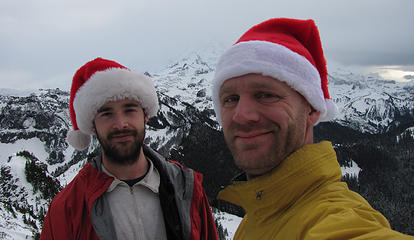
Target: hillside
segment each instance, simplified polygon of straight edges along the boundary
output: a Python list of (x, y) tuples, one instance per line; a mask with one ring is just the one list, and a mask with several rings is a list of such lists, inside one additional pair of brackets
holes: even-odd
[[(340, 115), (333, 122), (318, 124), (315, 129), (315, 137), (317, 141), (325, 139), (333, 142), (344, 173), (344, 178), (354, 190), (366, 197), (373, 206), (385, 214), (394, 229), (410, 234), (414, 234), (414, 184), (414, 139), (413, 135), (414, 119), (414, 82), (402, 83), (384, 80), (374, 75), (365, 76), (338, 69), (330, 72), (329, 79), (331, 96), (340, 109)], [(68, 103), (69, 93), (58, 89), (44, 89), (30, 92), (23, 92), (8, 90), (0, 90), (0, 208), (0, 239), (22, 239), (26, 236), (37, 236), (50, 201), (57, 192), (69, 183), (84, 164), (87, 156), (93, 154), (97, 147), (96, 141), (85, 151), (76, 151), (65, 142), (66, 133), (71, 127), (68, 111)], [(146, 73), (154, 79), (160, 103), (160, 110), (157, 116), (149, 120), (145, 142), (165, 155), (204, 174), (204, 186), (213, 206), (239, 216), (243, 214), (240, 209), (218, 203), (213, 199), (221, 187), (228, 184), (233, 176), (240, 172), (236, 167), (226, 146), (219, 126), (216, 122), (210, 96), (210, 83), (213, 76), (217, 53), (193, 53), (157, 73)]]

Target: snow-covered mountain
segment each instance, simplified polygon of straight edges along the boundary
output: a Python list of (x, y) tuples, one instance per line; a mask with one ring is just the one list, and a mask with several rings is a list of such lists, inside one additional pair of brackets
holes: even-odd
[(403, 124), (412, 123), (414, 114), (414, 81), (408, 82), (399, 82), (381, 79), (378, 75), (374, 74), (366, 75), (359, 75), (339, 69), (331, 72), (328, 78), (330, 91), (333, 98), (339, 109), (339, 115), (335, 121), (343, 125), (349, 126), (356, 130), (371, 133), (382, 133), (393, 129)]
[[(332, 98), (337, 105), (340, 113), (334, 121), (346, 126), (349, 126), (358, 131), (370, 133), (379, 133), (387, 131), (399, 126), (403, 123), (412, 122), (414, 114), (414, 81), (406, 82), (397, 82), (393, 80), (382, 79), (378, 74), (367, 74), (369, 75), (356, 74), (343, 68), (338, 68), (334, 69), (329, 69), (329, 90)], [(164, 95), (170, 96), (179, 101), (189, 103), (200, 111), (207, 111), (212, 110), (211, 91), (211, 80), (214, 76), (214, 68), (218, 55), (210, 53), (206, 56), (194, 53), (180, 60), (158, 73), (152, 76), (157, 86), (157, 90)], [(215, 120), (214, 114), (208, 116), (213, 120)]]
[[(83, 165), (88, 154), (92, 154), (97, 145), (96, 140), (86, 151), (76, 151), (65, 142), (65, 136), (71, 125), (68, 111), (69, 93), (58, 89), (48, 89), (25, 92), (1, 89), (0, 96), (0, 239), (24, 239), (28, 236), (38, 236), (41, 226), (41, 221), (54, 194), (70, 182)], [(219, 134), (220, 127), (215, 120), (210, 91), (211, 80), (214, 75), (215, 63), (220, 52), (211, 51), (191, 54), (156, 73), (146, 73), (154, 79), (160, 102), (160, 110), (157, 117), (150, 119), (145, 142), (165, 155), (180, 159), (186, 151), (185, 147), (188, 141), (201, 141), (211, 137), (205, 133)], [(338, 124), (362, 133), (382, 133), (394, 130), (402, 127), (406, 128), (414, 126), (414, 82), (404, 83), (384, 80), (374, 75), (358, 75), (342, 69), (330, 71), (329, 79), (331, 96), (338, 106), (340, 114), (335, 121)], [(211, 161), (206, 163), (193, 157), (194, 169), (204, 173), (209, 194), (214, 194), (215, 190), (209, 185), (219, 185), (225, 181), (217, 182), (211, 176), (209, 167), (214, 165)], [(214, 215), (228, 231), (230, 239), (240, 218), (219, 211)], [(232, 172), (218, 172), (225, 167), (217, 169), (217, 176), (231, 177)], [(229, 164), (218, 156), (216, 164)], [(354, 165), (352, 171), (360, 171), (358, 167)], [(217, 150), (222, 157), (226, 151)]]

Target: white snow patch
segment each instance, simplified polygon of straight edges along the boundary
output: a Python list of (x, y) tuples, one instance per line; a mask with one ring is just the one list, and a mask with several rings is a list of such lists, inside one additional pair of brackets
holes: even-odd
[(16, 156), (14, 155), (18, 152), (24, 151), (27, 151), (31, 153), (42, 162), (43, 162), (47, 159), (48, 155), (44, 148), (44, 143), (39, 140), (41, 139), (36, 138), (26, 139), (28, 140), (22, 139), (15, 141), (17, 142), (11, 143), (0, 143), (0, 164), (2, 164), (11, 156)]
[(230, 240), (233, 239), (237, 229), (242, 219), (241, 217), (217, 210), (213, 213), (215, 219), (217, 219), (220, 224), (227, 230), (228, 236), (226, 236), (226, 240)]
[(74, 178), (76, 176), (86, 163), (87, 159), (85, 159), (73, 165), (66, 171), (60, 176), (59, 175), (58, 179), (62, 186), (63, 187), (67, 186)]
[(19, 179), (22, 184), (22, 185), (26, 187), (26, 189), (31, 189), (31, 185), (27, 182), (25, 174), (25, 170), (26, 158), (22, 157), (13, 157), (9, 163), (7, 164), (11, 167), (11, 171), (12, 175), (13, 176), (18, 179)]
[(342, 174), (343, 176), (348, 174), (350, 176), (358, 177), (359, 175), (359, 171), (360, 173), (361, 169), (358, 165), (358, 164), (353, 161), (351, 162), (351, 167), (341, 167)]
[(23, 122), (23, 126), (25, 129), (30, 128), (34, 126), (35, 126), (36, 122), (34, 118), (30, 117), (24, 120), (26, 121)]

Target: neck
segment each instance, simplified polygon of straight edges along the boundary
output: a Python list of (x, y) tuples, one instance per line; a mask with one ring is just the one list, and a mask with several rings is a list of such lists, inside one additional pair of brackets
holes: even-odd
[(314, 143), (314, 139), (313, 132), (314, 126), (312, 125), (308, 125), (305, 133), (304, 140), (302, 147), (308, 144), (312, 144)]
[(146, 173), (149, 166), (148, 160), (146, 158), (143, 152), (142, 147), (138, 158), (133, 164), (125, 165), (115, 163), (109, 159), (108, 158), (103, 152), (102, 155), (102, 163), (106, 170), (116, 177), (117, 178), (121, 180), (129, 180), (138, 178), (142, 176)]

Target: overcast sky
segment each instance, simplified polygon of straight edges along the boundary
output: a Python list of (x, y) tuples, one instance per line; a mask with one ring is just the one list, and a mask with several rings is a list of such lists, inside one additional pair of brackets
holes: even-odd
[(414, 1), (410, 0), (288, 0), (257, 0), (253, 1), (235, 0), (116, 0), (0, 0), (0, 88), (28, 89), (47, 88), (58, 88), (69, 89), (73, 74), (80, 66), (98, 56), (115, 60), (134, 70), (155, 72), (160, 70), (190, 51), (204, 48), (213, 43), (231, 46), (248, 28), (272, 17), (313, 18), (318, 25), (328, 65), (341, 64), (347, 67), (368, 69), (372, 71), (387, 71), (387, 78), (394, 78), (399, 74), (400, 79), (414, 77)]

